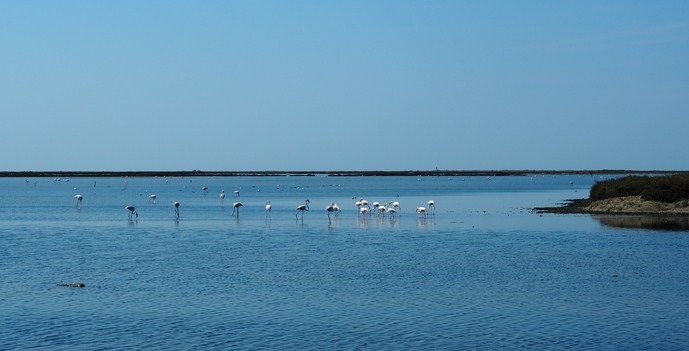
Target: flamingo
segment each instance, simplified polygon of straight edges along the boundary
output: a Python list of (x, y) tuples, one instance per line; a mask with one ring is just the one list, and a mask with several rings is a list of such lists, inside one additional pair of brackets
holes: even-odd
[(173, 202), (174, 212), (176, 220), (177, 219), (179, 218), (179, 211), (180, 203), (178, 202)]
[(331, 219), (330, 214), (331, 212), (335, 212), (337, 207), (336, 207), (335, 203), (332, 203), (325, 208), (325, 209), (327, 213), (329, 221), (329, 223), (331, 223)]
[(235, 196), (240, 196), (240, 191), (239, 190), (235, 190), (234, 193)]
[(298, 215), (301, 211), (302, 217), (302, 221), (303, 219), (304, 211), (308, 211), (309, 209), (310, 200), (306, 199), (308, 200), (305, 200), (305, 204), (304, 205), (300, 205), (296, 208), (297, 212), (294, 216), (298, 218)]
[(337, 204), (333, 203), (333, 212), (334, 210), (336, 217), (341, 211), (340, 207)]
[(158, 195), (153, 194), (149, 195), (149, 201), (153, 204), (157, 203), (156, 202), (157, 196)]
[(380, 203), (378, 202), (373, 202), (371, 206), (374, 211), (378, 211), (378, 209), (380, 205)]
[(225, 194), (223, 189), (220, 194), (221, 203), (221, 207), (222, 205), (224, 208), (224, 204)]
[(391, 217), (394, 217), (397, 211), (396, 210), (394, 207), (389, 207), (391, 208), (387, 208), (386, 211), (387, 212), (389, 213)]
[(387, 209), (386, 204), (384, 205), (379, 205), (377, 209), (377, 213), (380, 217), (381, 214), (384, 218), (385, 213)]
[(428, 210), (432, 213), (434, 214), (435, 212), (435, 205), (434, 200), (429, 200), (428, 203)]
[(138, 218), (138, 214), (134, 206), (132, 205), (128, 205), (124, 208), (127, 209), (129, 212), (129, 220), (132, 220), (132, 215), (135, 215), (135, 218)]
[(420, 214), (420, 216), (426, 217), (424, 216), (426, 216), (426, 208), (424, 207), (417, 207), (416, 210), (416, 212)]
[(79, 194), (77, 194), (73, 196), (75, 198), (77, 202), (76, 206), (77, 208), (81, 208), (83, 204), (83, 196)]
[(394, 201), (393, 203), (392, 201), (392, 208), (397, 210), (401, 212), (401, 208), (399, 203), (398, 201)]
[(269, 199), (267, 202), (266, 200), (265, 206), (266, 216), (270, 216), (269, 215), (271, 212), (272, 206)]
[(360, 214), (364, 214), (364, 215), (368, 214), (369, 211), (368, 208), (364, 207), (359, 207), (359, 212)]
[(239, 215), (239, 207), (243, 206), (244, 205), (240, 202), (235, 202), (233, 205), (233, 211), (232, 215), (234, 216), (236, 210), (237, 218)]

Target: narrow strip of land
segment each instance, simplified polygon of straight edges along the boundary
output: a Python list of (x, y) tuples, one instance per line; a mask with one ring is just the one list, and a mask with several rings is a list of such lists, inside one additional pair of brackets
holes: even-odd
[(689, 173), (689, 171), (663, 170), (620, 170), (603, 169), (599, 170), (410, 170), (388, 171), (204, 171), (200, 170), (184, 171), (0, 171), (0, 177), (114, 177), (181, 177), (218, 176), (229, 177), (252, 176), (314, 176), (318, 175), (333, 176), (517, 176), (541, 174), (548, 175), (595, 175), (604, 174), (613, 175), (636, 174), (668, 174)]

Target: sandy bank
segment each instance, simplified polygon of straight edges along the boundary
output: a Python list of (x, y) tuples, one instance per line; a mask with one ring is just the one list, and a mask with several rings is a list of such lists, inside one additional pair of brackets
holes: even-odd
[(576, 213), (599, 214), (641, 215), (670, 215), (689, 216), (689, 200), (684, 200), (674, 203), (665, 203), (661, 202), (644, 200), (639, 196), (626, 196), (594, 201), (586, 199), (569, 200), (567, 204), (561, 207), (546, 207), (534, 209), (538, 213)]

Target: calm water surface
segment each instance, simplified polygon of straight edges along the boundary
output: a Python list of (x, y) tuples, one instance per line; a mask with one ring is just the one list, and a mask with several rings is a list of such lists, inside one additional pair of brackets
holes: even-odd
[[(278, 177), (148, 178), (0, 179), (0, 349), (137, 349), (394, 349), (589, 349), (680, 350), (689, 348), (689, 233), (607, 227), (587, 215), (541, 215), (530, 212), (532, 207), (556, 205), (566, 199), (586, 197), (595, 179), (589, 176), (530, 176), (522, 177)], [(359, 216), (352, 196), (382, 203), (399, 200), (402, 212), (395, 217)], [(436, 214), (421, 217), (413, 211), (433, 198), (437, 206)], [(336, 201), (343, 211), (329, 223), (324, 207)], [(295, 208), (310, 198), (310, 210), (297, 220)], [(129, 221), (126, 204), (135, 204), (140, 218)], [(232, 202), (242, 201), (239, 216), (232, 217)], [(58, 283), (84, 282), (85, 288), (61, 287)], [(181, 203), (179, 220), (174, 220), (173, 200)], [(274, 209), (267, 217), (262, 206), (269, 199)], [(77, 209), (74, 194), (84, 195), (82, 209)], [(150, 194), (157, 194), (156, 204), (149, 201)], [(225, 190), (224, 205), (218, 195)]]

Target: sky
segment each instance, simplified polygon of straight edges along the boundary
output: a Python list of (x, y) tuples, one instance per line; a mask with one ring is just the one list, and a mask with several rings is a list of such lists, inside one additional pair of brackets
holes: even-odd
[(0, 3), (0, 171), (275, 170), (493, 170), (596, 169), (689, 170), (689, 1), (590, 1), (327, 1), (154, 1), (53, 1), (15, 0)]

